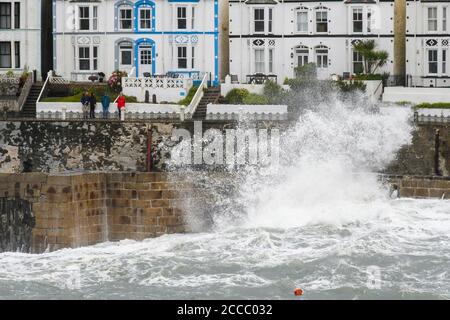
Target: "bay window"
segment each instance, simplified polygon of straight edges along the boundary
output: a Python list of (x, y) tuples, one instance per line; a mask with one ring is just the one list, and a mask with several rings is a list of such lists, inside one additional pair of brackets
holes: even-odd
[(91, 47), (89, 46), (79, 46), (78, 49), (77, 65), (79, 71), (94, 71), (98, 70), (98, 47), (96, 46)]

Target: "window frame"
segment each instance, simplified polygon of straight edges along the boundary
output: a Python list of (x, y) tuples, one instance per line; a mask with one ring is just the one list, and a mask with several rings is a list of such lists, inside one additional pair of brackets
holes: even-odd
[[(315, 57), (316, 65), (317, 69), (328, 69), (329, 67), (329, 48), (325, 46), (321, 45), (323, 46), (319, 46), (315, 47)], [(324, 61), (326, 65), (325, 67), (324, 65)], [(320, 52), (323, 51), (325, 52)], [(320, 59), (320, 64), (319, 62)], [(326, 49), (326, 53), (325, 51)]]
[[(315, 33), (323, 34), (328, 33), (328, 8), (326, 7), (316, 7), (314, 11), (315, 15), (314, 14), (315, 22)], [(319, 31), (319, 24), (323, 25), (324, 23), (326, 28), (326, 30), (324, 31)], [(324, 18), (323, 16), (325, 13), (325, 20), (322, 19)], [(321, 17), (319, 21), (319, 13)]]
[[(301, 8), (297, 8), (295, 14), (296, 21), (296, 25), (295, 30), (296, 28), (296, 33), (301, 33), (303, 34), (308, 33), (309, 29), (309, 12), (308, 8), (302, 7)], [(302, 25), (299, 20), (299, 15), (301, 14), (305, 14), (306, 16), (306, 30), (299, 30), (299, 26)], [(305, 23), (302, 24), (305, 25)]]
[[(139, 22), (138, 20), (139, 26), (139, 30), (152, 30), (153, 26), (153, 20), (152, 22), (153, 14), (153, 10), (151, 7), (147, 6), (141, 6), (143, 7), (139, 7), (138, 14)], [(149, 16), (147, 17), (146, 15), (143, 19), (142, 14), (144, 12), (150, 12)], [(143, 22), (145, 22), (149, 23), (149, 27), (147, 26), (143, 26)]]
[[(439, 50), (434, 48), (435, 49), (427, 49), (427, 74), (430, 75), (437, 75), (439, 72), (439, 60), (438, 53), (439, 55)], [(431, 53), (434, 52), (435, 54), (435, 60), (430, 60), (430, 53)], [(431, 72), (431, 64), (435, 65), (435, 68), (436, 72)]]
[[(118, 8), (118, 29), (121, 30), (132, 30), (133, 28), (133, 9), (132, 7), (123, 5)], [(130, 17), (129, 19), (122, 16), (122, 12), (126, 12), (124, 11), (130, 11), (131, 13)], [(130, 20), (130, 27), (128, 28), (124, 28), (122, 23), (124, 22), (122, 21), (127, 21)]]
[[(264, 34), (266, 29), (265, 26), (265, 8), (263, 7), (256, 7), (258, 8), (253, 8), (253, 32), (256, 34)], [(262, 12), (262, 18), (261, 18), (258, 13), (258, 20), (257, 17), (257, 12)], [(257, 25), (258, 23), (258, 28), (260, 28), (262, 24), (262, 30), (257, 30)]]
[[(438, 32), (438, 7), (436, 6), (427, 6), (426, 15), (427, 13), (427, 31), (430, 32)], [(435, 29), (433, 30), (430, 29), (430, 22), (434, 22), (435, 26)], [(435, 17), (431, 17), (430, 19), (430, 13), (432, 9), (435, 13)]]
[[(178, 5), (180, 6), (176, 6), (176, 24), (177, 30), (188, 30), (188, 6), (184, 5)], [(183, 21), (184, 19), (184, 28), (180, 28), (180, 22)], [(181, 13), (184, 9), (184, 17), (180, 16), (180, 11)]]
[[(188, 46), (186, 45), (180, 45), (176, 47), (177, 49), (177, 69), (182, 70), (187, 70), (188, 68)], [(181, 52), (182, 54), (184, 50), (184, 56), (180, 55)], [(183, 64), (180, 63), (183, 61)]]
[[(265, 58), (265, 48), (261, 48), (259, 47), (253, 49), (254, 53), (254, 72), (255, 74), (260, 73), (264, 74), (266, 73)], [(262, 55), (259, 56), (260, 59), (262, 57), (261, 61), (257, 59), (257, 52), (262, 52)], [(260, 69), (261, 67), (261, 71)]]
[[(12, 9), (11, 2), (0, 2), (0, 30), (7, 30), (12, 29)], [(9, 13), (7, 12), (3, 13), (3, 8), (9, 9)], [(5, 20), (6, 18), (6, 22)]]
[[(352, 33), (362, 34), (364, 30), (364, 12), (363, 7), (353, 7), (352, 10)], [(360, 24), (360, 31), (356, 31), (355, 29), (355, 25), (356, 23)], [(360, 20), (355, 20), (355, 12), (356, 14)]]
[[(11, 69), (12, 67), (12, 49), (11, 42), (9, 41), (0, 41), (0, 69)], [(9, 64), (4, 66), (2, 64), (3, 60), (3, 56), (9, 57)], [(3, 45), (6, 45), (4, 46), (9, 47), (9, 53), (3, 53)]]

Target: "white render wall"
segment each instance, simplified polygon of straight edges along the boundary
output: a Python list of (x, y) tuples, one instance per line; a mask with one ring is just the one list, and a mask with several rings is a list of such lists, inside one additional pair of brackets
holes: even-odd
[[(266, 5), (247, 5), (242, 1), (230, 1), (230, 74), (237, 74), (240, 82), (245, 82), (246, 75), (255, 73), (253, 50), (256, 46), (252, 42), (257, 39), (265, 40), (263, 47), (274, 49), (274, 72), (278, 77), (278, 82), (282, 83), (284, 79), (293, 77), (296, 64), (295, 47), (300, 46), (307, 46), (309, 50), (309, 62), (315, 62), (314, 47), (323, 45), (329, 48), (329, 67), (318, 71), (318, 76), (323, 79), (328, 78), (333, 74), (341, 75), (345, 72), (353, 73), (352, 58), (352, 41), (370, 38), (376, 40), (379, 50), (386, 50), (389, 54), (390, 59), (385, 67), (377, 72), (393, 72), (393, 2), (379, 2), (375, 4), (347, 4), (342, 1), (329, 1), (287, 2), (269, 6), (273, 8), (273, 34), (255, 34), (252, 29), (253, 16), (252, 9), (258, 7), (262, 7)], [(352, 23), (351, 14), (354, 7), (366, 9), (370, 7), (374, 13), (375, 24), (370, 33), (356, 34), (352, 32)], [(315, 28), (314, 7), (323, 6), (328, 7), (328, 32), (324, 34), (314, 32)], [(308, 32), (303, 34), (296, 32), (296, 23), (295, 8), (304, 7), (308, 8)], [(266, 71), (268, 68), (268, 55), (266, 49)]]
[[(161, 0), (153, 0), (156, 9), (155, 20), (155, 30), (143, 31), (136, 32), (132, 30), (121, 31), (116, 28), (115, 13), (115, 4), (122, 2), (118, 0), (104, 0), (99, 2), (85, 3), (55, 0), (54, 27), (54, 67), (57, 74), (77, 81), (86, 80), (89, 76), (98, 72), (104, 72), (107, 78), (118, 66), (117, 45), (120, 40), (130, 40), (133, 44), (133, 59), (136, 39), (148, 39), (155, 42), (154, 73), (160, 75), (169, 72), (181, 71), (188, 77), (192, 74), (208, 72), (212, 74), (212, 80), (218, 79), (218, 58), (216, 59), (215, 43), (217, 37), (218, 28), (215, 24), (215, 10), (216, 0), (201, 0), (197, 2), (186, 1), (172, 2)], [(85, 5), (98, 6), (98, 30), (94, 31), (77, 30), (70, 22), (70, 18), (77, 15), (79, 5)], [(75, 49), (81, 45), (98, 46), (99, 54), (99, 61), (98, 70), (80, 71), (75, 59)], [(190, 7), (195, 5), (195, 29), (177, 30), (176, 25), (175, 14), (177, 5), (184, 5)], [(188, 66), (190, 62), (190, 47), (195, 46), (195, 67), (181, 70), (177, 69), (176, 48), (178, 44), (188, 44)], [(142, 76), (142, 69), (137, 68), (139, 74), (135, 73), (129, 76)], [(134, 69), (130, 67), (121, 71), (129, 72)], [(133, 0), (130, 3), (136, 3), (139, 1)]]
[[(0, 42), (11, 42), (12, 60), (12, 68), (0, 68), (0, 73), (5, 73), (11, 70), (17, 73), (21, 73), (26, 65), (30, 71), (37, 70), (39, 78), (41, 67), (41, 0), (22, 0), (6, 1), (2, 0), (1, 2), (7, 2), (11, 3), (11, 8), (12, 12), (11, 23), (12, 29), (0, 29)], [(14, 29), (14, 2), (20, 2), (20, 29)], [(16, 41), (20, 41), (20, 68), (15, 68), (14, 45)]]
[[(406, 73), (414, 77), (413, 81), (424, 86), (450, 86), (450, 79), (435, 80), (423, 79), (419, 79), (419, 77), (431, 76), (436, 77), (450, 77), (450, 57), (450, 1), (432, 1), (428, 2), (416, 1), (407, 1), (407, 25), (406, 62)], [(430, 74), (428, 68), (428, 49), (437, 49), (439, 54), (438, 59), (438, 74)], [(431, 7), (437, 7), (437, 31), (429, 31), (427, 26), (428, 10)], [(443, 73), (442, 66), (442, 50), (447, 49), (447, 70)], [(447, 17), (446, 26), (444, 26), (443, 15), (443, 8), (447, 7)]]

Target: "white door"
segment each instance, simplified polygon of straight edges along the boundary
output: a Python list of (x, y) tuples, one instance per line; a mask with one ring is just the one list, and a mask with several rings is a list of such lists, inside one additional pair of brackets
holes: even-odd
[(143, 77), (146, 74), (152, 74), (152, 47), (150, 46), (140, 46), (139, 49), (139, 76)]

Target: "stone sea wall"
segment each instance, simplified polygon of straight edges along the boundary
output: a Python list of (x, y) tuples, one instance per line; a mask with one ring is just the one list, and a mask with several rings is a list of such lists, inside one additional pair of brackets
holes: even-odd
[[(56, 173), (70, 171), (134, 171), (138, 172), (147, 171), (147, 164), (148, 142), (151, 138), (151, 165), (153, 171), (165, 171), (170, 157), (170, 147), (174, 145), (171, 139), (173, 129), (185, 129), (193, 133), (194, 122), (175, 123), (171, 122), (146, 123), (140, 122), (85, 122), (81, 121), (65, 122), (30, 121), (16, 122), (0, 121), (0, 172), (7, 173), (21, 173), (26, 165), (30, 167), (28, 171)], [(439, 156), (440, 175), (446, 176), (450, 175), (450, 126), (428, 125), (419, 125), (414, 132), (412, 144), (404, 147), (398, 152), (397, 159), (386, 168), (385, 173), (417, 175), (433, 175), (435, 171), (435, 130), (440, 129)], [(234, 127), (234, 122), (212, 122), (203, 122), (203, 131), (211, 128), (223, 130)], [(282, 131), (289, 126), (289, 122), (271, 122), (266, 121), (256, 124), (261, 128), (268, 129), (276, 127)]]
[[(39, 173), (28, 173), (24, 174), (0, 174), (0, 245), (0, 250), (24, 250), (28, 252), (38, 253), (49, 250), (90, 245), (106, 241), (114, 241), (126, 239), (140, 240), (165, 234), (185, 232), (182, 205), (183, 199), (188, 198), (194, 200), (201, 197), (193, 184), (184, 180), (182, 175), (170, 175), (163, 173), (95, 173), (56, 175), (50, 175)], [(28, 237), (24, 231), (21, 239), (17, 241), (10, 237), (10, 230), (30, 230)], [(17, 210), (19, 204), (24, 204), (27, 210)], [(22, 217), (18, 220), (11, 217)], [(8, 206), (2, 204), (9, 202)]]

